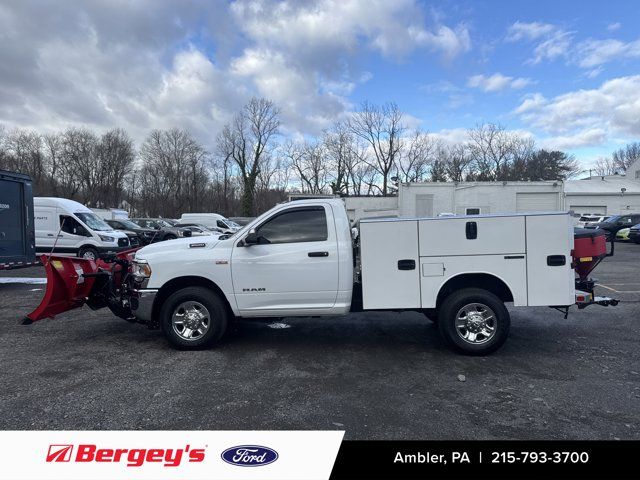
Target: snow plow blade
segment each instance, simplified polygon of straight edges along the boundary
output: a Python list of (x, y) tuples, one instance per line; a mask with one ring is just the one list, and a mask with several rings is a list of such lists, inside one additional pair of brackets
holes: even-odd
[[(23, 323), (28, 324), (47, 318), (52, 318), (61, 313), (83, 306), (91, 298), (95, 286), (101, 282), (96, 281), (99, 276), (114, 272), (114, 264), (100, 259), (96, 261), (82, 258), (42, 255), (41, 260), (45, 268), (47, 281), (44, 297), (37, 308), (27, 315)], [(119, 252), (114, 258), (124, 260), (129, 260), (137, 249)]]

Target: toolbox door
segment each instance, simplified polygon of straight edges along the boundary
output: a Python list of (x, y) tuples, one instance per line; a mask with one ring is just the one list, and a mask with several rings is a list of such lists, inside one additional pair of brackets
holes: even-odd
[(361, 267), (362, 271), (363, 305), (364, 309), (397, 309), (420, 308), (421, 304), (420, 293), (420, 269), (418, 251), (418, 226), (416, 220), (360, 222)]

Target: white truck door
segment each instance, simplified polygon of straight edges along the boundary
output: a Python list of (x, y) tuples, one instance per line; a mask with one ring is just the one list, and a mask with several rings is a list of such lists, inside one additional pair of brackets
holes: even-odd
[(331, 308), (335, 304), (338, 288), (339, 259), (334, 219), (330, 206), (292, 206), (277, 212), (254, 229), (261, 243), (247, 246), (234, 246), (231, 262), (233, 287), (238, 308), (243, 315), (278, 314), (286, 315), (289, 310), (312, 312)]

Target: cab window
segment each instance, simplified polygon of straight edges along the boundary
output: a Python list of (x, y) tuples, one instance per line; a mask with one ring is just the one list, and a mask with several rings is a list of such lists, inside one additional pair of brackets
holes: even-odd
[(60, 215), (60, 219), (61, 231), (69, 234), (76, 235), (86, 235), (86, 229), (74, 218), (70, 216), (64, 215)]
[(328, 240), (328, 232), (326, 215), (323, 207), (314, 208), (296, 209), (280, 213), (275, 217), (268, 221), (257, 229), (256, 233), (260, 236), (265, 238), (270, 244), (324, 241)]

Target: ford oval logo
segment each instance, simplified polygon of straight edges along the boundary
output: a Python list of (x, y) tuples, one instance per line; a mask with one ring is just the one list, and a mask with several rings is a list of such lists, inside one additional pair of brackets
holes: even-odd
[(225, 462), (233, 465), (247, 467), (254, 467), (267, 465), (276, 461), (280, 455), (274, 450), (267, 447), (255, 445), (242, 445), (229, 448), (222, 452), (221, 457)]

